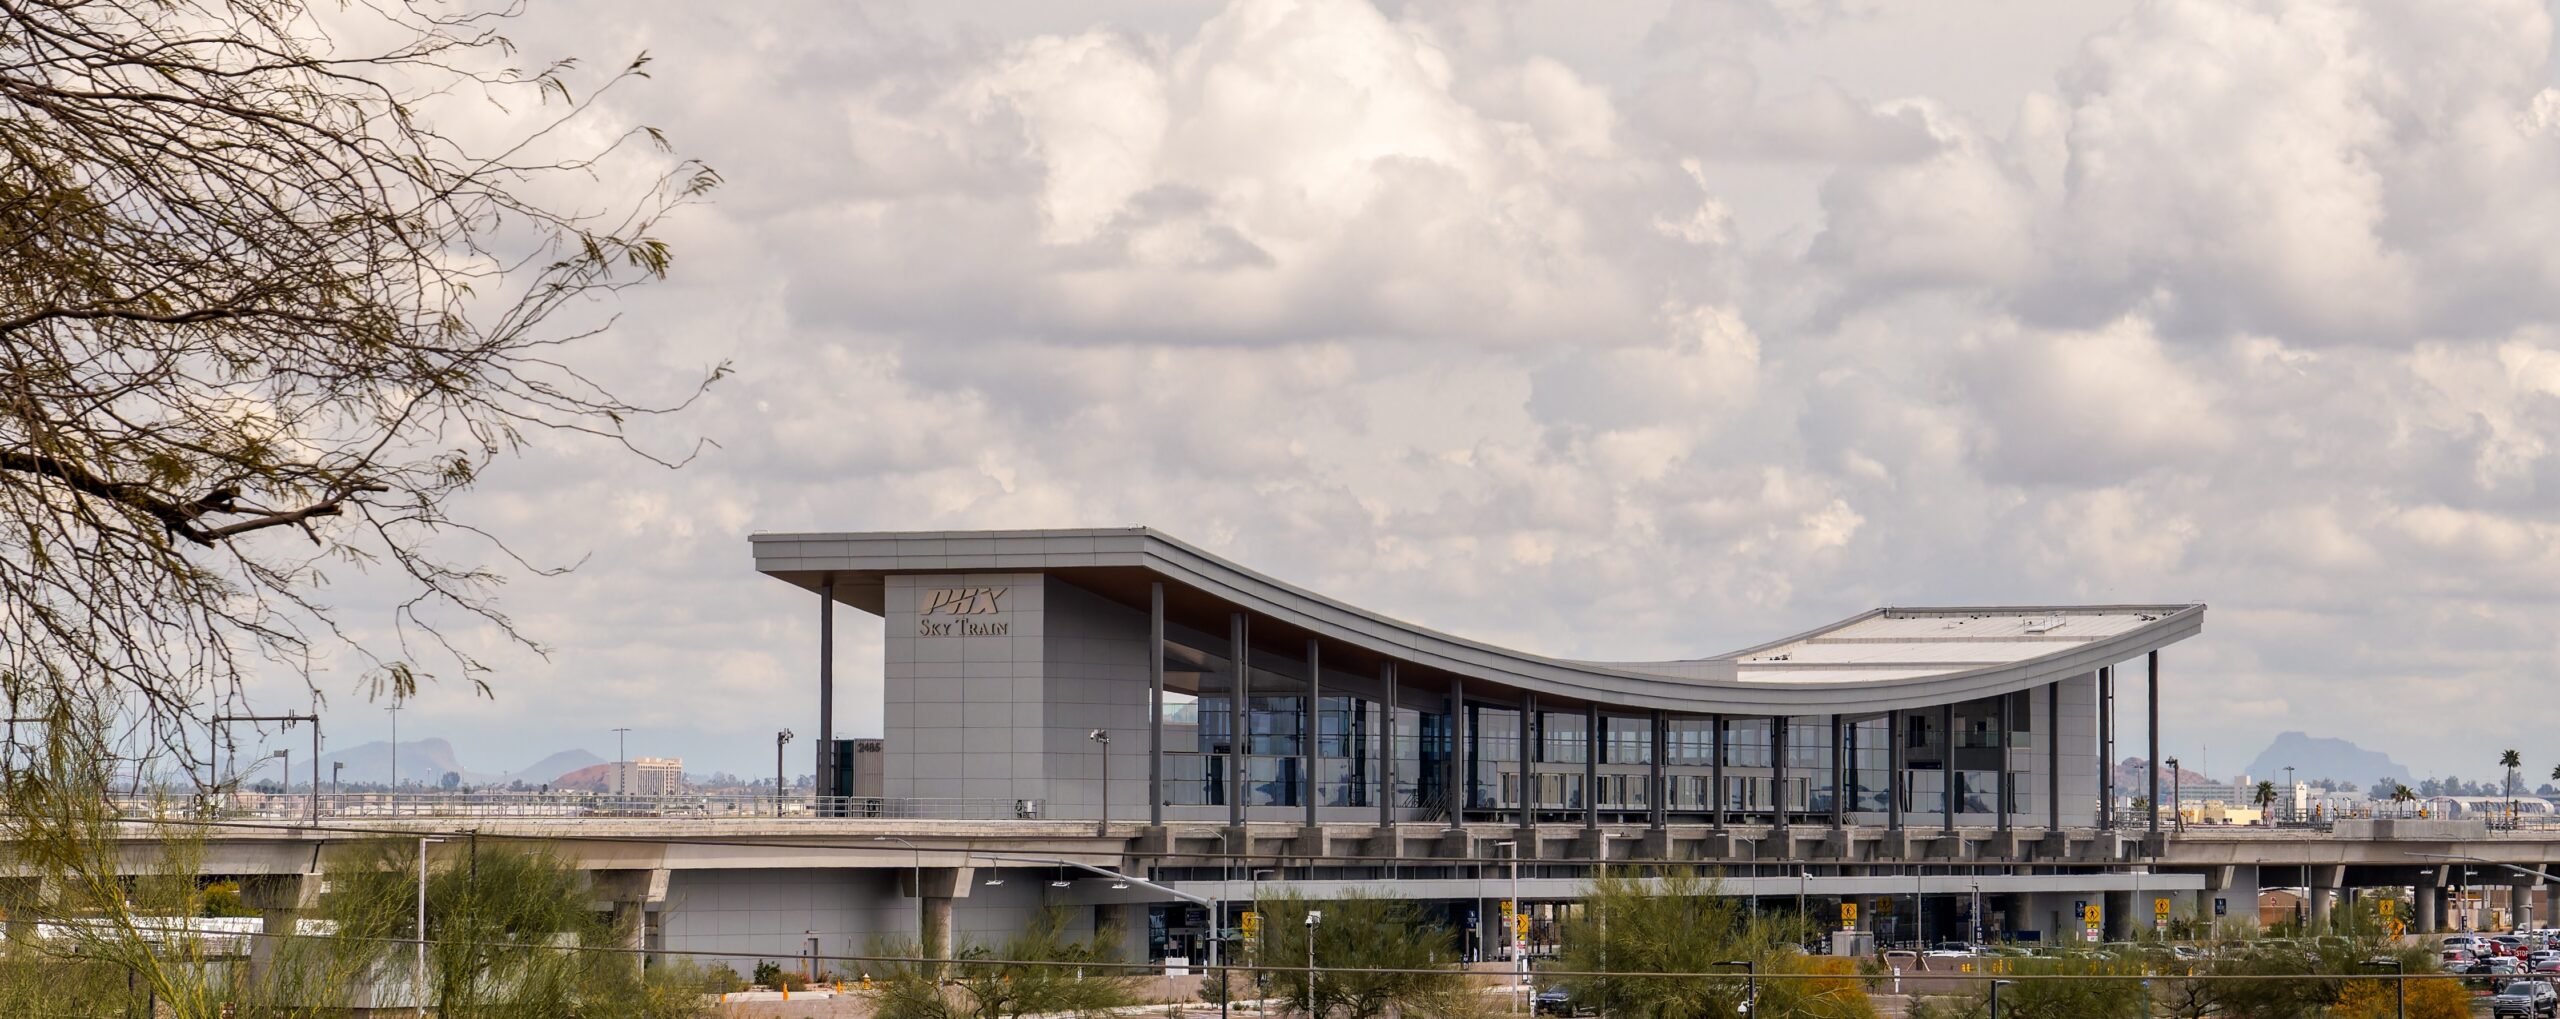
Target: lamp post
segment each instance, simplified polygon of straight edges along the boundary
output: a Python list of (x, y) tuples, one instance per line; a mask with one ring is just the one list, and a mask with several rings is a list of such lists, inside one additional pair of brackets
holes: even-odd
[(413, 976), (414, 992), (417, 996), (417, 1015), (422, 1019), (426, 1018), (428, 996), (426, 976), (427, 927), (428, 844), (446, 841), (442, 838), (420, 837), (418, 841), (418, 880), (416, 898), (416, 941)]
[(395, 703), (386, 709), (390, 713), (391, 723), (390, 764), (390, 789), (396, 794), (399, 788), (399, 746), (397, 720), (401, 705), (396, 699)]
[[(290, 753), (289, 749), (279, 749), (271, 753), (269, 757), (280, 761), (280, 786), (281, 796), (290, 797), (291, 774), (289, 757)], [(312, 793), (316, 796), (318, 790), (314, 789)]]
[(1510, 869), (1510, 892), (1511, 918), (1505, 925), (1505, 943), (1509, 945), (1513, 959), (1515, 975), (1514, 1006), (1526, 1010), (1525, 989), (1527, 982), (1527, 967), (1524, 946), (1518, 936), (1521, 919), (1525, 912), (1519, 894), (1519, 847), (1517, 839), (1496, 841), (1490, 844), (1508, 849)]
[(1110, 796), (1109, 773), (1111, 735), (1106, 729), (1096, 728), (1087, 733), (1089, 740), (1100, 745), (1102, 762), (1101, 771), (1101, 812), (1097, 833), (1101, 836), (1109, 836), (1110, 810)]
[(1730, 960), (1717, 965), (1742, 968), (1746, 976), (1746, 998), (1738, 1010), (1740, 1014), (1748, 1015), (1756, 1009), (1756, 960)]
[(896, 835), (881, 835), (874, 838), (873, 842), (895, 842), (905, 845), (913, 855), (915, 891), (919, 906), (919, 944), (924, 947), (926, 956), (935, 956), (935, 952), (930, 931), (926, 930), (926, 917), (924, 909), (925, 890), (922, 882), (921, 851), (912, 841)]
[(2178, 757), (2170, 756), (2164, 760), (2170, 771), (2172, 798), (2172, 830), (2182, 832), (2184, 823), (2182, 804), (2182, 771)]
[(2376, 957), (2366, 961), (2366, 965), (2374, 967), (2389, 966), (2394, 971), (2395, 1011), (2396, 1019), (2406, 1019), (2405, 994), (2405, 967), (2402, 959), (2395, 957)]
[(1998, 1019), (1999, 1013), (1999, 989), (2004, 986), (2012, 985), (2014, 981), (2002, 980), (1992, 980), (1989, 985), (1989, 994), (1988, 1015), (1989, 1019)]
[(776, 776), (775, 815), (777, 819), (783, 817), (784, 805), (784, 746), (796, 737), (791, 729), (779, 730), (776, 739)]
[(1305, 992), (1309, 1014), (1314, 1015), (1316, 1006), (1316, 971), (1315, 964), (1316, 940), (1323, 917), (1322, 910), (1309, 909), (1305, 919), (1307, 943), (1306, 961), (1307, 979)]
[(345, 761), (336, 761), (331, 764), (330, 788), (333, 810), (340, 794), (341, 780), (341, 774), (345, 766)]
[(2298, 820), (2298, 797), (2294, 783), (2295, 766), (2287, 766), (2283, 769), (2286, 775), (2285, 795), (2286, 799), (2286, 821), (2292, 821)]

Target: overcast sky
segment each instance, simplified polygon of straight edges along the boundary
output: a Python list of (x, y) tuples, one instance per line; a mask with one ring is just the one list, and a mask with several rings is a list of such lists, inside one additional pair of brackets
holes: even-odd
[[(523, 548), (580, 570), (512, 585), (506, 600), (551, 657), (492, 651), (494, 701), (445, 686), (404, 712), (402, 734), (449, 737), (473, 767), (501, 771), (569, 746), (683, 755), (690, 770), (767, 770), (774, 729), (814, 730), (815, 600), (750, 570), (751, 531), (1150, 525), (1284, 578), (1423, 625), (1561, 657), (1646, 658), (1718, 654), (1881, 604), (2208, 601), (2207, 632), (2165, 654), (2168, 750), (2228, 774), (2287, 728), (2350, 738), (2428, 773), (2492, 774), (2496, 748), (2549, 753), (2560, 658), (2560, 104), (2551, 7), (2531, 0), (2387, 4), (2308, 0), (1713, 0), (1602, 5), (1526, 0), (659, 4), (546, 2), (518, 27), (530, 54), (655, 55), (654, 78), (611, 97), (611, 119), (657, 126), (728, 182), (674, 225), (675, 279), (629, 299), (621, 329), (586, 355), (610, 375), (666, 387), (723, 358), (738, 372), (670, 431), (720, 444), (680, 473), (576, 444), (547, 445), (494, 473), (468, 507)], [(840, 732), (878, 733), (878, 623), (849, 613), (840, 640)], [(341, 693), (332, 745), (382, 737), (386, 718)]]

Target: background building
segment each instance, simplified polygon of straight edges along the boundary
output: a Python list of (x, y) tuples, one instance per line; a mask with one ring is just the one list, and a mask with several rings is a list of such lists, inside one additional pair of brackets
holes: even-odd
[(643, 757), (614, 763), (609, 768), (607, 789), (619, 795), (648, 796), (668, 796), (682, 792), (685, 786), (680, 758)]

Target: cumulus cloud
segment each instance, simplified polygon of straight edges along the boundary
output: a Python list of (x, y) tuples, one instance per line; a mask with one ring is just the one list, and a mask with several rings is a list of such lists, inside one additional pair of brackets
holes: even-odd
[[(513, 591), (550, 659), (505, 654), (496, 704), (438, 695), (405, 721), (483, 748), (598, 740), (549, 731), (601, 702), (702, 765), (760, 770), (772, 728), (807, 726), (815, 639), (811, 599), (749, 573), (750, 530), (1153, 524), (1299, 582), (1427, 625), (1570, 657), (1661, 657), (1722, 652), (1878, 604), (2199, 599), (2217, 606), (2206, 637), (2171, 652), (2171, 746), (2206, 740), (2243, 760), (2267, 727), (2407, 731), (2380, 691), (2558, 679), (2547, 622), (2560, 565), (2560, 337), (2552, 330), (2559, 118), (2549, 11), (2524, 0), (2398, 11), (2337, 0), (2153, 0), (2040, 58), (2058, 70), (1990, 112), (1941, 97), (1972, 91), (1964, 66), (1882, 90), (1845, 74), (1775, 75), (1766, 54), (1861, 25), (1862, 5), (1761, 0), (1669, 4), (1649, 21), (1533, 0), (1506, 5), (1235, 0), (1130, 18), (1029, 10), (940, 24), (938, 8), (537, 8), (534, 41), (655, 49), (660, 87), (613, 97), (616, 115), (660, 126), (731, 184), (679, 229), (677, 281), (632, 297), (611, 371), (634, 377), (734, 357), (740, 372), (685, 424), (722, 444), (688, 471), (643, 470), (548, 441), (474, 497), (512, 539), (583, 570)], [(845, 622), (841, 730), (876, 730), (877, 627)], [(2453, 753), (2394, 745), (2427, 770), (2481, 767)]]

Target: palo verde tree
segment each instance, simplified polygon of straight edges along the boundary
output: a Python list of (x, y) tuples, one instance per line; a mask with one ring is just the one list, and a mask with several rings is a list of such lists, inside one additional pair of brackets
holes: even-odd
[[(682, 1019), (704, 1013), (698, 973), (688, 970), (646, 980), (640, 959), (624, 951), (629, 931), (595, 909), (588, 874), (540, 849), (490, 839), (484, 843), (447, 843), (430, 863), (426, 878), (427, 938), (425, 999), (435, 1015), (449, 1019), (530, 1019), (574, 1015), (609, 1015), (656, 1019)], [(320, 904), (330, 935), (297, 940), (297, 951), (279, 970), (302, 966), (360, 975), (360, 982), (406, 986), (412, 981), (419, 874), (415, 841), (388, 839), (360, 843), (341, 850), (326, 864), (330, 890)]]
[(1737, 963), (1748, 961), (1767, 979), (1758, 980), (1758, 1015), (1800, 1016), (1809, 1019), (1869, 1019), (1876, 1014), (1858, 982), (1804, 954), (1800, 946), (1811, 934), (1810, 924), (1793, 913), (1755, 913), (1692, 870), (1676, 868), (1650, 879), (1613, 871), (1594, 878), (1583, 896), (1582, 909), (1565, 925), (1560, 970), (1578, 975), (1561, 980), (1570, 992), (1607, 1015), (1627, 1019), (1693, 1019), (1698, 1016), (1735, 1015), (1750, 987)]
[[(181, 753), (185, 723), (237, 696), (247, 671), (267, 661), (310, 677), (314, 661), (340, 654), (361, 665), (375, 691), (403, 695), (440, 669), (481, 684), (483, 668), (444, 636), (453, 625), (489, 625), (525, 644), (492, 599), (497, 552), (458, 550), (486, 533), (452, 512), (454, 497), (535, 432), (583, 433), (636, 452), (626, 428), (636, 418), (680, 405), (722, 371), (712, 366), (656, 404), (627, 399), (579, 370), (575, 347), (610, 323), (592, 308), (617, 289), (664, 275), (672, 257), (655, 233), (663, 217), (716, 183), (710, 170), (665, 154), (656, 131), (602, 124), (597, 96), (643, 73), (643, 60), (591, 76), (564, 62), (519, 69), (503, 30), (509, 3), (312, 4), (301, 0), (0, 1), (0, 575), (0, 689), (15, 706), (48, 689), (143, 708), (144, 734)], [(373, 569), (406, 589), (390, 618), (363, 624), (379, 640), (358, 640), (323, 593), (331, 570)], [(503, 117), (514, 132), (440, 130), (440, 117)]]
[(873, 1014), (879, 1019), (1012, 1019), (1025, 1015), (1063, 1013), (1089, 1014), (1132, 1005), (1136, 1001), (1135, 974), (1143, 968), (1118, 961), (1114, 949), (1121, 932), (1106, 926), (1080, 938), (1069, 932), (1068, 912), (1061, 907), (1042, 909), (1020, 932), (1001, 942), (962, 944), (948, 961), (926, 959), (920, 944), (910, 940), (884, 940), (873, 954), (884, 958), (871, 969)]
[[(1291, 896), (1266, 899), (1262, 907), (1265, 919), (1256, 958), (1273, 976), (1272, 985), (1300, 1015), (1363, 1019), (1422, 1010), (1425, 1003), (1441, 1002), (1460, 981), (1456, 968), (1458, 956), (1454, 931), (1427, 919), (1412, 902), (1356, 893), (1320, 900)], [(1320, 923), (1307, 924), (1309, 915), (1320, 915)]]

